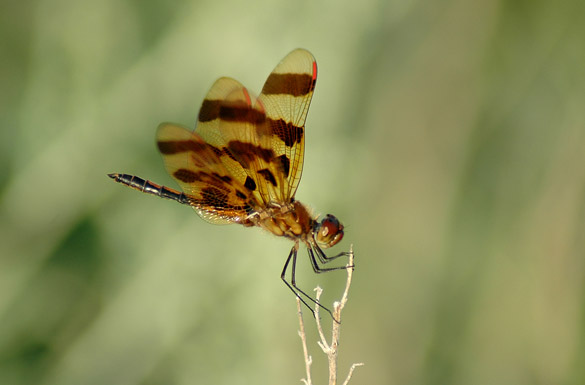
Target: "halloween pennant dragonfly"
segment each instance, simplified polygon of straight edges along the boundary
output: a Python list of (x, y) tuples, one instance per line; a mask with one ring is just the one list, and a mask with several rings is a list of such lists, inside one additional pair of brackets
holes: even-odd
[[(322, 250), (338, 243), (344, 235), (343, 226), (333, 215), (326, 215), (322, 219), (312, 216), (306, 206), (293, 199), (301, 177), (304, 156), (305, 122), (317, 79), (317, 64), (311, 53), (303, 49), (295, 49), (279, 63), (266, 80), (260, 95), (256, 97), (237, 81), (224, 76), (215, 82), (202, 103), (196, 128), (193, 132), (177, 124), (163, 123), (158, 127), (156, 140), (167, 170), (181, 188), (181, 192), (132, 175), (115, 173), (109, 174), (112, 179), (131, 188), (190, 206), (206, 221), (217, 224), (234, 223), (262, 228), (276, 235), (291, 239), (294, 243), (283, 268), (280, 279), (311, 309), (300, 295), (316, 303), (314, 299), (297, 287), (295, 276), (297, 252), (301, 243), (307, 248), (313, 270), (317, 273), (346, 268), (342, 267), (322, 267), (319, 263), (324, 264), (347, 253), (327, 257)], [(287, 281), (286, 272), (292, 260), (291, 281)]]

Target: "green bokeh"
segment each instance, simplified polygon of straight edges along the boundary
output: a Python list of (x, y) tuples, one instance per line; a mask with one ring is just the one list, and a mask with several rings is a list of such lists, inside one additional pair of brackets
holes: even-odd
[[(174, 187), (153, 144), (156, 126), (164, 120), (192, 126), (205, 93), (216, 78), (228, 74), (256, 91), (279, 60), (296, 47), (309, 48), (319, 63), (319, 79), (307, 123), (305, 167), (297, 198), (319, 212), (336, 214), (347, 227), (345, 239), (334, 251), (355, 245), (357, 269), (343, 324), (340, 362), (341, 378), (353, 361), (367, 364), (355, 372), (353, 384), (582, 384), (585, 380), (585, 252), (585, 30), (583, 1), (391, 1), (333, 2), (103, 1), (43, 0), (0, 4), (0, 125), (0, 384), (296, 384), (304, 374), (294, 298), (278, 278), (291, 244), (254, 229), (209, 225), (187, 208), (123, 188), (105, 176), (110, 172), (132, 173)], [(315, 276), (303, 253), (297, 275), (304, 288), (322, 285), (326, 304), (338, 298), (344, 283), (343, 272)], [(308, 325), (315, 384), (327, 383), (325, 362), (317, 347), (314, 325)]]

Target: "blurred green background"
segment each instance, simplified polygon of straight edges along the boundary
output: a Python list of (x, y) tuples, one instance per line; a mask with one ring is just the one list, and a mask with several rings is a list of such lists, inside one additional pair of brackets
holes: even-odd
[[(0, 384), (298, 384), (304, 372), (294, 298), (278, 278), (291, 243), (254, 229), (206, 224), (189, 208), (123, 188), (105, 176), (110, 172), (128, 172), (174, 187), (154, 144), (155, 127), (164, 120), (193, 126), (204, 95), (217, 76), (230, 75), (257, 92), (274, 66), (292, 49), (303, 46), (313, 52), (319, 64), (319, 79), (307, 123), (305, 167), (297, 198), (319, 212), (336, 214), (346, 225), (346, 238), (333, 252), (355, 247), (357, 268), (342, 327), (340, 378), (354, 361), (367, 364), (355, 372), (352, 384), (585, 384), (585, 23), (585, 3), (581, 1), (289, 1), (111, 1), (35, 0), (2, 2), (0, 68)], [(304, 252), (298, 269), (299, 283), (308, 290), (318, 284), (325, 288), (324, 300), (329, 304), (342, 293), (344, 272), (314, 276)], [(315, 384), (326, 384), (326, 363), (316, 344), (315, 325), (307, 323)]]

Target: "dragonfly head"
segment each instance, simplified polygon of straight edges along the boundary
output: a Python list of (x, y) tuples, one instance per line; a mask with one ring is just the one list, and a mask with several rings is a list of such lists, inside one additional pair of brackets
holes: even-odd
[(343, 226), (336, 217), (330, 214), (328, 214), (319, 222), (316, 221), (313, 229), (315, 240), (320, 246), (324, 248), (328, 248), (333, 246), (342, 240), (344, 233)]

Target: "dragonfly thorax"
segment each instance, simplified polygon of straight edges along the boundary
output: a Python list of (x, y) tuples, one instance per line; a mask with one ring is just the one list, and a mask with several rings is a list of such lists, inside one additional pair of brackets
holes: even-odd
[(259, 211), (249, 217), (250, 225), (258, 226), (278, 236), (283, 236), (294, 240), (298, 239), (305, 240), (311, 235), (315, 222), (304, 205), (296, 200), (286, 205), (271, 205), (266, 207), (261, 211)]

